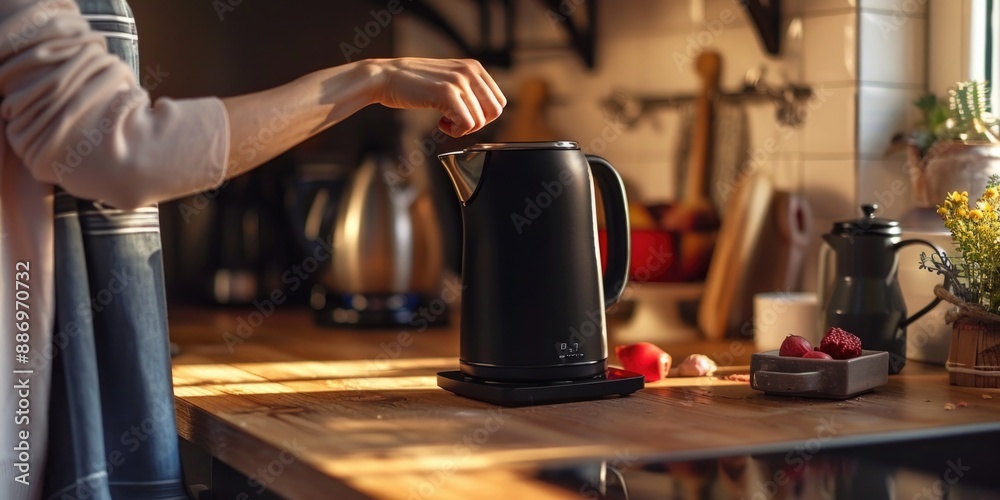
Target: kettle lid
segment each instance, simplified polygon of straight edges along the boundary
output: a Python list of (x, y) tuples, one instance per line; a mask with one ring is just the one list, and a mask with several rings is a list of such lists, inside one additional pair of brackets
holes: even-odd
[(546, 142), (516, 142), (494, 143), (480, 143), (465, 149), (465, 151), (482, 151), (505, 150), (549, 150), (556, 149), (579, 150), (580, 148), (577, 142), (569, 141), (550, 141)]
[(832, 233), (837, 234), (852, 234), (856, 235), (861, 234), (891, 236), (901, 235), (901, 230), (899, 222), (891, 219), (875, 217), (875, 213), (878, 208), (878, 204), (865, 204), (860, 206), (865, 216), (857, 219), (836, 222), (834, 223)]

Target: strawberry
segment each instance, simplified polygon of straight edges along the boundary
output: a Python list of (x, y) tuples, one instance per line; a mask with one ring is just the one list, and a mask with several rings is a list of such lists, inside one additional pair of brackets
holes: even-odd
[(625, 369), (644, 375), (646, 382), (653, 382), (665, 378), (672, 362), (671, 356), (655, 345), (647, 342), (641, 342), (625, 346), (616, 346), (615, 352)]
[(829, 355), (834, 359), (850, 359), (861, 355), (862, 350), (861, 341), (858, 337), (846, 331), (836, 327), (832, 327), (827, 331), (822, 340), (820, 345), (819, 350)]

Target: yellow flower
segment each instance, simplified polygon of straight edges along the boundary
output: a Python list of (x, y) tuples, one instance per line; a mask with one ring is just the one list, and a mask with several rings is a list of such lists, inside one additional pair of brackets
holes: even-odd
[(963, 191), (962, 193), (961, 191), (961, 200), (963, 203), (967, 203), (968, 201), (968, 193), (967, 191)]
[(978, 208), (984, 212), (987, 212), (992, 210), (993, 208), (990, 204), (989, 202), (983, 201), (978, 201), (977, 204), (977, 208)]
[(945, 207), (939, 206), (937, 212), (941, 217), (946, 219), (948, 214), (948, 210)]
[(964, 205), (960, 205), (957, 210), (957, 215), (964, 218), (968, 215), (968, 210), (966, 206)]
[(948, 194), (947, 201), (953, 202), (956, 203), (960, 203), (962, 200), (962, 194), (956, 191)]
[(974, 209), (969, 212), (969, 214), (970, 218), (974, 220), (981, 220), (983, 217), (983, 212), (978, 209)]
[(983, 195), (983, 199), (989, 200), (1000, 196), (1000, 191), (995, 187), (990, 187), (985, 190)]

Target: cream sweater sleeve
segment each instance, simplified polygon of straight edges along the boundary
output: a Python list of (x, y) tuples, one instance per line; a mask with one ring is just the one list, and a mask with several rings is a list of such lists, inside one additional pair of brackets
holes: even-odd
[(226, 108), (218, 98), (176, 100), (158, 99), (155, 104), (137, 83), (129, 67), (108, 52), (103, 36), (92, 32), (73, 0), (3, 0), (0, 12), (0, 116), (8, 142), (37, 181), (56, 184), (75, 196), (102, 201), (117, 208), (130, 209), (212, 188), (224, 181), (229, 145), (229, 126)]

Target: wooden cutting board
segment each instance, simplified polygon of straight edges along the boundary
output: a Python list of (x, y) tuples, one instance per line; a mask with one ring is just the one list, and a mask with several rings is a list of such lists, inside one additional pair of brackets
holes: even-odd
[(772, 203), (774, 192), (771, 183), (765, 175), (756, 173), (747, 178), (738, 178), (742, 183), (732, 197), (723, 218), (706, 280), (704, 294), (698, 310), (698, 327), (708, 339), (722, 339), (734, 326), (739, 330), (739, 325), (733, 325), (734, 319), (740, 316), (740, 298), (753, 270), (753, 261)]

